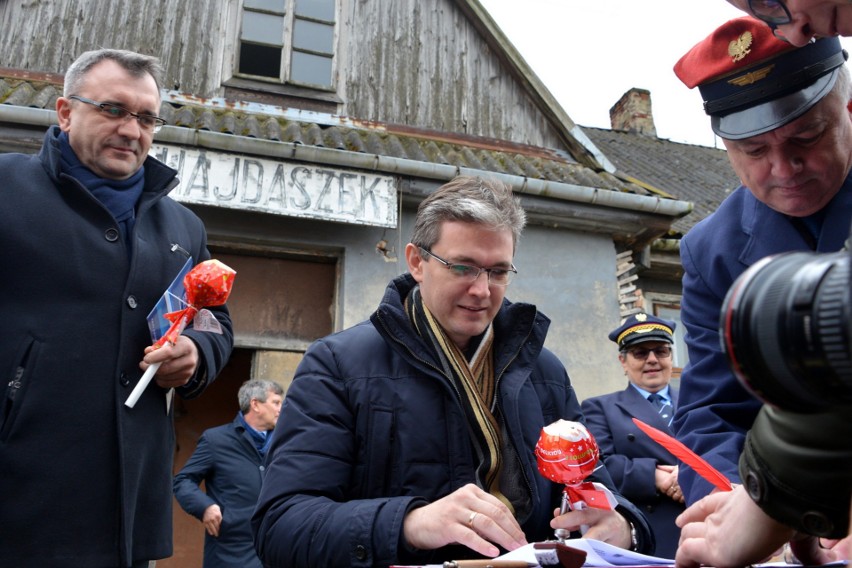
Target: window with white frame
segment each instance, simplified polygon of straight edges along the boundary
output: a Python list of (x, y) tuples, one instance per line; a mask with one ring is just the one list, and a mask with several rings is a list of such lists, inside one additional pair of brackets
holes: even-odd
[(235, 74), (247, 78), (282, 83), (288, 83), (327, 90), (334, 89), (334, 58), (336, 7), (336, 0), (244, 0), (238, 46)]

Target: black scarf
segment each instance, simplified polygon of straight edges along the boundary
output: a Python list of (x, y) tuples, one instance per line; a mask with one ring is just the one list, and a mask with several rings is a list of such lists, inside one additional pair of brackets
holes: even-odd
[(76, 179), (91, 192), (96, 199), (110, 211), (117, 223), (129, 253), (132, 251), (130, 238), (135, 220), (135, 213), (136, 205), (144, 189), (144, 167), (142, 167), (127, 179), (121, 180), (106, 179), (99, 176), (81, 162), (70, 145), (67, 133), (63, 132), (58, 137), (61, 154), (61, 168), (62, 172)]

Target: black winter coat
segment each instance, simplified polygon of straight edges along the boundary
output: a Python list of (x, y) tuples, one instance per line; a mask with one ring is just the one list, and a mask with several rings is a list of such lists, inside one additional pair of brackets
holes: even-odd
[[(174, 244), (189, 252), (196, 263), (209, 258), (203, 224), (194, 214), (165, 195), (177, 184), (175, 171), (149, 157), (145, 163), (145, 189), (139, 201), (132, 238), (132, 258), (112, 216), (78, 181), (60, 173), (59, 128), (51, 127), (39, 155), (0, 154), (0, 188), (3, 205), (0, 209), (0, 314), (0, 564), (5, 566), (49, 568), (127, 566), (136, 561), (168, 557), (172, 552), (172, 463), (174, 451), (173, 413), (166, 408), (166, 391), (151, 383), (133, 410), (123, 404), (142, 374), (139, 366), (145, 347), (152, 343), (145, 317), (187, 259)], [(230, 356), (233, 336), (227, 308), (212, 308), (225, 333), (185, 332), (199, 347), (199, 372), (179, 394), (196, 396), (211, 382)]]
[[(265, 567), (358, 567), (432, 563), (461, 557), (461, 550), (413, 551), (401, 542), (403, 519), (410, 508), (437, 500), (474, 481), (477, 458), (471, 444), (464, 412), (453, 383), (443, 376), (428, 347), (413, 330), (401, 303), (415, 283), (409, 274), (391, 281), (381, 304), (370, 320), (315, 342), (306, 353), (287, 394), (267, 458), (267, 467), (258, 504), (252, 521), (257, 549)], [(542, 427), (560, 419), (582, 421), (580, 407), (562, 363), (542, 345), (550, 322), (533, 305), (504, 303), (494, 322), (494, 350), (498, 405), (520, 463), (505, 465), (517, 469), (516, 482), (527, 491), (526, 512), (515, 511), (529, 541), (553, 539), (549, 522), (561, 499), (562, 487), (539, 475), (534, 450)], [(653, 538), (642, 514), (622, 498), (622, 506), (636, 523), (644, 551), (653, 551)], [(602, 465), (595, 479), (614, 487)]]

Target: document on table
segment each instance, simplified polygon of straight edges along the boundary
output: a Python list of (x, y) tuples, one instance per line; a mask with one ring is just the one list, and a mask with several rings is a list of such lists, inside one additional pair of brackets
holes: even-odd
[[(584, 566), (593, 567), (634, 566), (674, 566), (674, 560), (646, 555), (631, 551), (611, 545), (599, 540), (582, 538), (565, 540), (564, 544), (572, 548), (585, 551), (587, 555)], [(531, 563), (538, 564), (532, 542), (520, 548), (499, 557), (499, 559), (514, 560), (523, 560)]]
[[(567, 539), (564, 544), (572, 548), (585, 551), (587, 555), (583, 567), (611, 567), (615, 566), (648, 567), (669, 567), (674, 566), (674, 559), (670, 559), (646, 555), (619, 548), (601, 541), (593, 539)], [(497, 558), (499, 559), (514, 560), (522, 560), (538, 566), (533, 544), (531, 543)], [(781, 562), (770, 562), (762, 564), (756, 564), (753, 568), (781, 568), (785, 567), (808, 568), (798, 564), (789, 564)], [(820, 568), (849, 566), (847, 561), (839, 561), (821, 566)]]

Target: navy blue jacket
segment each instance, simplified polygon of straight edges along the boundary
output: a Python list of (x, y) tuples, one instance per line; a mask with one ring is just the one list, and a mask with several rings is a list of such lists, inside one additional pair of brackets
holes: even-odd
[[(17, 567), (128, 566), (131, 562), (168, 557), (172, 552), (172, 464), (174, 452), (173, 410), (166, 411), (166, 391), (152, 382), (132, 410), (123, 404), (143, 373), (138, 366), (151, 339), (145, 318), (187, 259), (174, 243), (192, 255), (195, 263), (209, 258), (204, 227), (198, 216), (166, 196), (177, 183), (175, 171), (150, 157), (145, 162), (145, 186), (137, 208), (130, 255), (113, 216), (83, 185), (61, 173), (56, 127), (49, 129), (39, 155), (0, 154), (0, 176), (3, 205), (0, 209), (0, 263), (5, 269), (0, 285), (0, 493), (0, 564)], [(190, 384), (177, 391), (187, 397), (199, 395), (227, 361), (232, 347), (232, 330), (227, 308), (211, 308), (225, 333), (185, 332), (199, 347), (199, 369)]]
[[(684, 268), (681, 318), (686, 330), (689, 361), (681, 376), (679, 405), (675, 414), (674, 426), (678, 439), (702, 456), (735, 483), (739, 483), (738, 462), (747, 432), (751, 427), (761, 406), (760, 402), (742, 387), (732, 372), (721, 349), (718, 330), (722, 305), (729, 287), (747, 268), (763, 257), (784, 252), (810, 250), (807, 243), (787, 217), (774, 211), (756, 199), (748, 189), (740, 187), (726, 199), (716, 211), (696, 225), (681, 241), (680, 254)], [(833, 252), (840, 250), (849, 235), (852, 216), (852, 180), (848, 176), (841, 189), (825, 208), (826, 213), (816, 251)], [(697, 476), (691, 468), (680, 467), (679, 481), (689, 505), (711, 492), (713, 486)]]
[[(391, 281), (382, 302), (370, 320), (315, 342), (306, 353), (287, 394), (267, 458), (267, 468), (253, 521), (257, 550), (266, 567), (359, 567), (430, 563), (463, 554), (459, 549), (412, 552), (401, 537), (404, 516), (413, 507), (435, 501), (474, 481), (477, 459), (468, 436), (468, 428), (457, 390), (441, 373), (429, 348), (413, 330), (401, 304), (415, 282), (408, 274)], [(519, 462), (506, 465), (517, 469), (517, 481), (526, 491), (528, 501), (515, 512), (529, 540), (553, 539), (549, 522), (561, 498), (562, 487), (538, 474), (534, 450), (542, 427), (559, 419), (582, 420), (579, 404), (561, 362), (542, 345), (550, 322), (531, 305), (505, 302), (494, 322), (498, 405), (507, 425), (509, 442), (517, 451)], [(636, 523), (644, 550), (653, 550), (652, 537), (641, 512), (621, 498), (626, 512)], [(612, 482), (601, 465), (597, 477), (611, 486)]]
[[(657, 429), (672, 434), (671, 429), (645, 397), (630, 384), (624, 390), (583, 400), (581, 407), (589, 430), (595, 438), (600, 449), (601, 457), (619, 492), (641, 509), (646, 516), (654, 532), (656, 543), (655, 555), (667, 558), (674, 558), (681, 530), (675, 524), (674, 519), (686, 508), (682, 505), (657, 492), (655, 481), (656, 465), (677, 465), (677, 459), (638, 428), (631, 419), (635, 417)], [(678, 391), (670, 385), (669, 390), (673, 408), (677, 407)]]
[[(246, 428), (237, 416), (231, 423), (207, 430), (203, 433), (193, 454), (174, 479), (174, 494), (181, 507), (188, 513), (202, 521), (205, 509), (214, 504), (219, 505), (223, 517), (218, 537), (213, 537), (205, 531), (204, 568), (262, 568), (254, 549), (250, 520), (260, 490), (263, 468), (263, 458)], [(204, 481), (206, 493), (198, 486)]]

